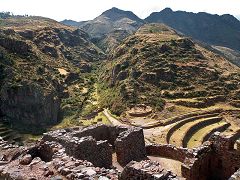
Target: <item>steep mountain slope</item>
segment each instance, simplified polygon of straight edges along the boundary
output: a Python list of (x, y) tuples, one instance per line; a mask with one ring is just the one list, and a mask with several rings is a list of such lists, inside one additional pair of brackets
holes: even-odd
[[(66, 105), (73, 110), (80, 110), (85, 97), (79, 93), (81, 85), (85, 82), (84, 73), (91, 71), (92, 64), (106, 57), (95, 45), (90, 42), (86, 33), (80, 30), (63, 25), (53, 20), (40, 17), (11, 17), (6, 19), (0, 19), (1, 23), (0, 28), (0, 109), (1, 119), (8, 122), (13, 127), (23, 130), (37, 132), (48, 126), (57, 122), (61, 119), (61, 106)], [(66, 110), (62, 112), (66, 115)], [(71, 99), (74, 95), (74, 101)], [(77, 86), (75, 89), (71, 87)]]
[(218, 51), (218, 52), (222, 54), (234, 64), (235, 64), (240, 67), (240, 52), (235, 50), (232, 50), (232, 49), (220, 46), (214, 46), (212, 47)]
[(150, 24), (142, 27), (133, 35), (128, 37), (124, 42), (117, 47), (107, 63), (100, 79), (99, 91), (100, 97), (100, 104), (104, 107), (109, 107), (114, 113), (121, 114), (130, 108), (138, 104), (145, 104), (150, 106), (157, 111), (161, 110), (164, 106), (167, 99), (199, 98), (194, 100), (194, 106), (200, 106), (207, 105), (211, 101), (217, 102), (219, 100), (225, 102), (239, 99), (239, 84), (240, 76), (238, 67), (233, 65), (219, 55), (215, 54), (190, 40), (190, 39), (179, 35), (173, 30), (162, 24)]
[(202, 41), (213, 45), (224, 46), (236, 50), (240, 50), (240, 22), (233, 16), (227, 14), (221, 16), (217, 15), (213, 15), (205, 13), (197, 13), (197, 14), (181, 11), (177, 11), (175, 12), (168, 8), (167, 8), (159, 12), (155, 12), (145, 19), (147, 22), (154, 23), (163, 23), (185, 34), (186, 35)]

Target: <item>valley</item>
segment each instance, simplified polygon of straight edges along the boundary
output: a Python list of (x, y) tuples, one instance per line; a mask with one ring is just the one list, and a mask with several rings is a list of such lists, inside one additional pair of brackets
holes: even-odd
[[(170, 27), (165, 17), (169, 14), (185, 14), (167, 9), (160, 13), (154, 13), (144, 20), (139, 18), (131, 12), (113, 8), (104, 12), (93, 20), (81, 22), (66, 20), (61, 23), (51, 19), (34, 16), (12, 16), (0, 18), (0, 169), (1, 180), (1, 161), (7, 169), (15, 168), (12, 172), (16, 170), (20, 162), (16, 159), (25, 157), (25, 151), (19, 151), (20, 147), (27, 147), (26, 153), (34, 159), (39, 158), (43, 164), (49, 161), (51, 172), (67, 179), (77, 179), (82, 176), (70, 171), (67, 166), (78, 166), (80, 160), (84, 168), (91, 168), (83, 172), (88, 177), (95, 177), (100, 178), (106, 170), (109, 180), (130, 175), (128, 167), (135, 173), (144, 176), (144, 173), (136, 173), (138, 168), (143, 169), (153, 166), (161, 169), (156, 171), (172, 178), (195, 180), (195, 178), (218, 177), (218, 174), (210, 174), (216, 170), (222, 170), (221, 177), (230, 177), (240, 166), (238, 159), (239, 155), (240, 123), (240, 75), (238, 42), (224, 43), (226, 39), (212, 42), (208, 40), (200, 43), (201, 37), (192, 36), (188, 31), (179, 32), (180, 23)], [(15, 159), (11, 160), (1, 152), (6, 153), (10, 156), (15, 153), (12, 149), (21, 154)], [(23, 166), (23, 176), (26, 177), (29, 170), (29, 166)], [(225, 15), (214, 18), (226, 20), (233, 17)], [(240, 23), (234, 20), (236, 29), (240, 28)], [(100, 153), (99, 160), (95, 157), (96, 151)], [(163, 174), (167, 169), (171, 170), (169, 174)], [(149, 163), (153, 161), (158, 161), (158, 165)], [(228, 165), (233, 158), (234, 165)], [(132, 160), (137, 160), (132, 164), (127, 164)], [(57, 165), (55, 161), (59, 161), (63, 165)], [(219, 26), (225, 26), (222, 20)], [(202, 16), (206, 14), (198, 14), (194, 16)], [(150, 172), (149, 178), (155, 173)], [(209, 170), (203, 169), (205, 165)], [(217, 166), (218, 162), (223, 166)], [(51, 177), (48, 173), (45, 177)], [(38, 165), (34, 168), (39, 169)]]

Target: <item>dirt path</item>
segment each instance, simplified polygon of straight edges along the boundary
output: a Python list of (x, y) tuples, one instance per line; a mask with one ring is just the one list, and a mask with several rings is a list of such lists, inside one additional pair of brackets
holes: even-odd
[(107, 118), (113, 125), (123, 125), (128, 126), (126, 125), (114, 118), (109, 114), (107, 109), (104, 109), (103, 113)]

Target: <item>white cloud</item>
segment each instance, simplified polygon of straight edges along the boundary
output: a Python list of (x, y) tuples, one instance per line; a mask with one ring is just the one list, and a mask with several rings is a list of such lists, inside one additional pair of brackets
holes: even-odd
[(203, 11), (216, 14), (227, 14), (225, 13), (236, 15), (240, 14), (240, 0), (84, 0), (86, 1), (80, 0), (0, 0), (0, 11), (9, 11), (15, 14), (23, 14), (36, 15), (48, 17), (58, 20), (68, 19), (79, 20), (77, 21), (92, 19), (100, 14), (104, 11), (112, 7), (117, 7), (121, 9), (128, 10), (132, 11), (140, 17), (143, 18), (147, 17), (151, 12), (156, 11), (160, 11), (166, 7), (170, 7), (174, 10), (184, 10), (194, 12), (201, 12)]

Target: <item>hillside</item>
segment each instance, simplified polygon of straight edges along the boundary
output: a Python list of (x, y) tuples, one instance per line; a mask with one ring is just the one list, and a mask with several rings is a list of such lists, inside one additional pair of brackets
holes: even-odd
[(198, 14), (188, 12), (180, 11), (175, 12), (168, 8), (167, 8), (159, 12), (154, 12), (144, 20), (150, 23), (163, 23), (185, 34), (186, 35), (210, 44), (220, 46), (224, 46), (236, 50), (240, 51), (240, 21), (235, 18), (234, 16), (227, 14), (219, 16), (220, 15), (214, 15), (206, 13), (196, 13)]
[(159, 112), (164, 108), (166, 103), (174, 100), (174, 103), (192, 107), (208, 107), (219, 101), (229, 103), (239, 99), (239, 68), (230, 63), (221, 56), (214, 53), (193, 42), (192, 40), (178, 34), (172, 29), (162, 24), (150, 24), (142, 27), (133, 35), (130, 36), (122, 43), (117, 47), (111, 56), (110, 61), (106, 63), (105, 68), (101, 75), (99, 89), (101, 106), (108, 107), (115, 113), (122, 116), (126, 111), (141, 104), (149, 105), (155, 112)]
[(91, 87), (91, 75), (84, 75), (89, 73), (100, 60), (105, 58), (105, 54), (93, 44), (91, 43), (87, 34), (81, 30), (66, 26), (50, 19), (39, 17), (9, 17), (11, 18), (1, 19), (0, 30), (0, 107), (1, 121), (8, 123), (10, 127), (18, 129), (25, 132), (29, 131), (35, 133), (40, 132), (49, 126), (55, 124), (64, 118), (75, 114), (80, 113), (88, 94), (87, 92), (81, 93), (82, 87)]

